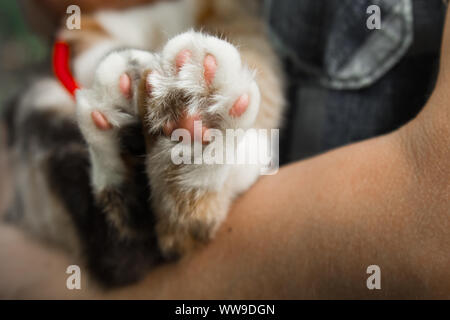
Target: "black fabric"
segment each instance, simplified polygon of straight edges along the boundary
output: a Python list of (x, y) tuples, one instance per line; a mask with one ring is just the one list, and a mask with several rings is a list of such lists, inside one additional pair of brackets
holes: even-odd
[[(413, 118), (425, 104), (434, 86), (438, 68), (441, 40), (446, 8), (442, 0), (412, 0), (412, 42), (394, 65), (384, 72), (381, 77), (357, 89), (337, 89), (320, 80), (323, 75), (332, 76), (334, 66), (343, 62), (362, 48), (370, 34), (379, 31), (367, 29), (365, 22), (368, 16), (366, 12), (367, 6), (377, 1), (356, 0), (346, 1), (322, 0), (282, 0), (284, 1), (266, 1), (267, 22), (276, 47), (283, 58), (288, 83), (287, 90), (289, 104), (286, 116), (286, 124), (281, 134), (280, 156), (281, 164), (301, 159), (353, 142), (390, 132)], [(388, 16), (389, 7), (381, 7), (382, 29), (387, 27), (382, 18)], [(288, 50), (279, 46), (284, 44), (288, 44)], [(377, 51), (367, 53), (376, 57)], [(378, 1), (381, 4), (389, 2)]]

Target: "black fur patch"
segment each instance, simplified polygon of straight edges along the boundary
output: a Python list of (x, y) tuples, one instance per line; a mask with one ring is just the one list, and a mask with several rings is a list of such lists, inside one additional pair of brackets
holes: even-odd
[[(74, 220), (83, 243), (84, 249), (88, 262), (88, 266), (97, 279), (106, 286), (120, 285), (129, 283), (138, 279), (153, 266), (162, 261), (154, 229), (154, 216), (149, 207), (150, 191), (149, 184), (145, 170), (145, 147), (141, 125), (136, 125), (122, 129), (120, 135), (122, 155), (133, 160), (127, 162), (130, 174), (127, 183), (119, 188), (105, 191), (105, 197), (100, 201), (95, 201), (90, 184), (89, 172), (90, 166), (88, 153), (72, 152), (66, 149), (54, 153), (48, 163), (48, 176), (53, 189), (64, 201)], [(112, 223), (108, 216), (110, 210), (118, 210), (125, 225), (134, 232), (135, 237), (122, 237), (122, 230)]]
[(128, 209), (134, 226), (138, 226), (137, 231), (139, 236), (134, 238), (123, 238), (120, 231), (109, 220), (103, 207), (99, 207), (96, 203), (91, 189), (89, 173), (90, 167), (88, 154), (74, 153), (68, 150), (53, 153), (48, 162), (47, 173), (52, 190), (62, 200), (72, 217), (82, 242), (84, 253), (86, 257), (88, 266), (93, 275), (106, 287), (127, 284), (138, 279), (161, 259), (154, 233), (154, 227), (152, 221), (153, 217), (147, 208), (147, 194), (135, 185), (124, 186), (124, 189), (130, 188), (123, 195), (123, 199), (129, 207)]
[(140, 123), (136, 123), (136, 124), (128, 126), (121, 128), (119, 135), (120, 142), (121, 146), (121, 152), (126, 155), (130, 155), (143, 158), (146, 155), (145, 142), (143, 135), (143, 128)]
[(83, 144), (83, 139), (75, 120), (57, 112), (52, 110), (40, 111), (30, 111), (20, 125), (20, 130), (16, 130), (17, 132), (16, 136), (20, 141), (22, 146), (27, 149), (32, 145), (37, 143), (40, 148), (51, 149), (57, 149), (73, 142)]
[(7, 134), (7, 145), (10, 147), (14, 144), (15, 140), (15, 132), (14, 125), (18, 108), (19, 96), (17, 95), (12, 98), (5, 103), (3, 111), (1, 116), (3, 122), (6, 126)]
[(45, 171), (48, 184), (55, 197), (61, 200), (71, 217), (78, 233), (88, 267), (95, 278), (106, 287), (127, 284), (137, 280), (161, 259), (154, 230), (154, 217), (149, 207), (150, 191), (144, 165), (145, 147), (140, 125), (126, 128), (120, 133), (123, 156), (131, 160), (127, 162), (130, 172), (128, 183), (115, 191), (114, 201), (118, 201), (127, 215), (126, 222), (137, 236), (132, 238), (124, 238), (107, 217), (108, 212), (95, 201), (90, 181), (90, 161), (88, 150), (76, 123), (71, 119), (54, 111), (31, 111), (21, 124), (14, 141), (20, 144), (22, 151), (32, 151), (36, 148), (45, 152), (47, 159)]

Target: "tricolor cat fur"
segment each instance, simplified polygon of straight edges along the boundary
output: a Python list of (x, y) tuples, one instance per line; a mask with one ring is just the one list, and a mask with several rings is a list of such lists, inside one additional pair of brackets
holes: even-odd
[[(38, 80), (8, 112), (9, 153), (14, 170), (15, 196), (6, 217), (41, 239), (64, 247), (72, 253), (82, 257), (96, 279), (105, 285), (117, 285), (134, 281), (159, 262), (186, 254), (199, 245), (209, 240), (225, 218), (232, 200), (255, 182), (259, 174), (258, 166), (228, 165), (175, 165), (169, 157), (174, 143), (163, 131), (187, 114), (199, 116), (207, 127), (219, 129), (279, 128), (283, 106), (282, 88), (277, 59), (267, 41), (262, 21), (258, 16), (256, 3), (224, 0), (187, 0), (174, 2), (164, 2), (118, 11), (104, 11), (82, 18), (82, 30), (61, 30), (57, 36), (69, 43), (75, 56), (72, 62), (75, 77), (83, 88), (76, 93), (76, 104), (58, 82), (50, 78)], [(101, 130), (93, 119), (92, 112), (100, 112), (110, 124), (107, 130)], [(120, 82), (124, 73), (129, 81), (129, 94), (124, 94)]]

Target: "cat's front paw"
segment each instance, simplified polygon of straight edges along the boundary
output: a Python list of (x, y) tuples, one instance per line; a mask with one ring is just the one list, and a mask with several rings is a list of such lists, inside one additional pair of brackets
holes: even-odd
[(147, 69), (154, 69), (158, 63), (158, 59), (150, 53), (138, 50), (124, 50), (111, 53), (101, 62), (96, 71), (93, 84), (91, 88), (82, 89), (77, 91), (76, 97), (77, 103), (77, 115), (80, 128), (86, 139), (90, 143), (97, 143), (95, 138), (101, 135), (100, 131), (112, 131), (128, 124), (138, 121), (138, 109), (136, 101), (139, 92), (138, 88), (143, 72)]
[(157, 57), (150, 53), (138, 50), (124, 50), (111, 53), (101, 62), (96, 71), (92, 87), (78, 90), (76, 94), (77, 110), (77, 119), (79, 127), (89, 147), (91, 158), (93, 186), (97, 192), (108, 187), (117, 185), (123, 182), (126, 170), (120, 155), (119, 129), (139, 121), (137, 100), (142, 76), (146, 69), (153, 69), (159, 63)]
[(163, 49), (161, 56), (161, 69), (149, 73), (147, 77), (147, 86), (149, 90), (147, 102), (146, 117), (147, 126), (152, 133), (162, 132), (168, 135), (176, 128), (184, 128), (192, 131), (194, 120), (202, 120), (204, 128), (215, 128), (224, 130), (230, 128), (249, 128), (254, 122), (259, 109), (260, 97), (259, 89), (254, 79), (254, 73), (242, 62), (238, 50), (231, 44), (216, 37), (197, 32), (190, 31), (182, 34), (170, 40)]
[[(190, 31), (171, 39), (164, 48), (160, 57), (160, 66), (149, 73), (146, 77), (147, 98), (144, 105), (145, 127), (150, 134), (170, 136), (175, 129), (187, 129), (195, 140), (199, 137), (195, 129), (197, 120), (201, 120), (203, 142), (208, 142), (204, 134), (213, 128), (223, 131), (227, 129), (250, 128), (254, 123), (259, 110), (260, 94), (252, 72), (242, 61), (238, 50), (231, 44), (216, 37)], [(152, 147), (147, 163), (147, 170), (152, 188), (152, 204), (158, 219), (156, 228), (160, 247), (165, 257), (174, 257), (188, 253), (200, 244), (208, 241), (226, 216), (230, 202), (234, 194), (230, 187), (224, 187), (230, 169), (228, 165), (201, 165), (178, 164), (171, 159), (174, 144), (172, 139), (158, 138)]]

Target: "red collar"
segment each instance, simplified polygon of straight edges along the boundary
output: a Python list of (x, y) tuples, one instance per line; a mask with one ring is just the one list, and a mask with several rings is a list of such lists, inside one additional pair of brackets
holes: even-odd
[(53, 48), (53, 57), (52, 61), (54, 74), (71, 95), (75, 99), (75, 92), (79, 87), (72, 75), (69, 66), (69, 60), (70, 52), (68, 44), (62, 41), (55, 41)]

